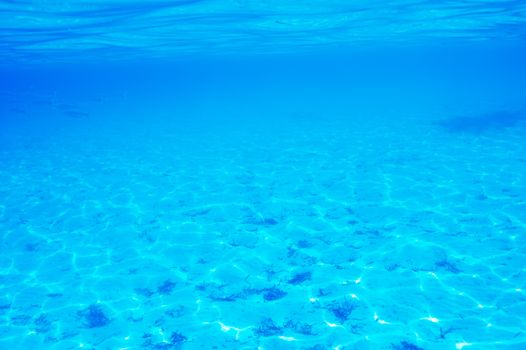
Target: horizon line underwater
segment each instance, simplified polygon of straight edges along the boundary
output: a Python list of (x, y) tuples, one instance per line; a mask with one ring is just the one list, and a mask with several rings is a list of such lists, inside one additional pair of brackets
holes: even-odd
[(526, 349), (526, 38), (526, 2), (467, 0), (436, 1), (290, 0), (142, 0), (36, 1), (0, 1), (0, 350), (522, 350)]

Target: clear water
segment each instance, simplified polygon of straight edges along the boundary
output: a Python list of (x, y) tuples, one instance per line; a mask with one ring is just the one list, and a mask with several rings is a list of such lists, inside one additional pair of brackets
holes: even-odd
[(3, 1), (0, 11), (0, 349), (128, 349), (167, 350), (220, 349), (302, 350), (349, 349), (433, 350), (526, 349), (526, 5), (521, 1), (382, 2), (378, 1), (192, 1), (116, 2)]

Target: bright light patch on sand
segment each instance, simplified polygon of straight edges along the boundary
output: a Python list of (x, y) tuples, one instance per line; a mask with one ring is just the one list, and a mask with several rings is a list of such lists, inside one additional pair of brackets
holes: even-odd
[(218, 322), (221, 328), (221, 331), (226, 332), (230, 331), (233, 328), (231, 327), (226, 325), (221, 322)]
[(428, 274), (436, 279), (439, 279), (437, 275), (435, 274), (437, 273), (432, 272), (428, 272)]
[(383, 325), (390, 324), (390, 322), (388, 322), (379, 318), (379, 317), (375, 312), (374, 316), (374, 320), (380, 324), (385, 324)]
[(278, 337), (278, 338), (285, 341), (296, 341), (297, 339), (293, 337), (281, 336)]
[(337, 324), (333, 323), (332, 323), (325, 321), (326, 325), (329, 327), (333, 328), (338, 327), (343, 327)]

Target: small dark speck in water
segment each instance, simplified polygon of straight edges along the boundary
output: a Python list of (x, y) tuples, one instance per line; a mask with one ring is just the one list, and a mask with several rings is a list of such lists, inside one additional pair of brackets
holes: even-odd
[(268, 288), (264, 290), (263, 295), (264, 300), (268, 301), (272, 301), (280, 299), (286, 296), (287, 294), (286, 292), (278, 288), (274, 287), (270, 288)]
[(328, 306), (328, 310), (332, 312), (333, 315), (337, 318), (340, 323), (343, 323), (349, 319), (352, 313), (355, 309), (356, 308), (356, 304), (352, 301), (347, 299), (343, 299), (345, 300), (334, 302)]
[(306, 272), (302, 273), (299, 273), (293, 276), (288, 282), (289, 284), (296, 285), (300, 284), (306, 281), (311, 280), (312, 276), (312, 273), (310, 272)]
[(269, 318), (264, 318), (260, 323), (257, 329), (255, 330), (255, 334), (261, 336), (273, 336), (282, 334), (283, 330), (282, 327), (277, 326), (273, 320)]
[(457, 274), (457, 273), (461, 272), (461, 270), (457, 268), (454, 264), (446, 260), (442, 260), (435, 263), (435, 266), (439, 268), (442, 268), (450, 272)]
[(267, 218), (263, 220), (263, 224), (267, 226), (271, 226), (279, 224), (278, 223), (278, 221), (272, 218)]
[(406, 341), (403, 341), (398, 344), (393, 344), (392, 347), (395, 350), (424, 350), (424, 349)]
[(100, 305), (91, 305), (85, 309), (78, 312), (79, 316), (84, 319), (84, 323), (83, 323), (86, 328), (98, 328), (103, 327), (110, 323), (110, 319), (106, 315)]
[(171, 293), (175, 287), (176, 285), (177, 284), (169, 280), (167, 280), (163, 282), (163, 284), (158, 287), (158, 292), (161, 294), (166, 295)]

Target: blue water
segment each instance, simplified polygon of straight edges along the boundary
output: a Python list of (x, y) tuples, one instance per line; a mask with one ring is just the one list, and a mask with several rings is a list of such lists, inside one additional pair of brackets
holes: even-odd
[(526, 33), (526, 4), (522, 1), (250, 1), (113, 1), (78, 2), (2, 1), (0, 9), (0, 349), (181, 350), (206, 349), (287, 350), (453, 350), (526, 349)]

